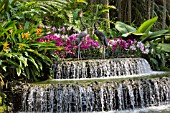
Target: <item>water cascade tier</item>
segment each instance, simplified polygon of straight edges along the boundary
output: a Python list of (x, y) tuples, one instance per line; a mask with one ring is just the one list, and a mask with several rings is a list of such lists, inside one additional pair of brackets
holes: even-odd
[(111, 81), (107, 82), (101, 82), (93, 81), (89, 83), (66, 83), (50, 84), (36, 85), (24, 84), (15, 88), (20, 92), (16, 96), (17, 100), (15, 105), (16, 111), (25, 112), (48, 112), (52, 113), (55, 112), (60, 113), (69, 112), (76, 112), (74, 113), (82, 112), (86, 113), (87, 112), (109, 111), (130, 109), (141, 108), (151, 106), (157, 106), (166, 104), (170, 104), (170, 77), (156, 77), (158, 78), (136, 79), (116, 80)]
[(97, 60), (89, 60), (71, 61), (66, 61), (58, 62), (53, 65), (54, 75), (54, 79), (73, 79), (90, 78), (94, 78), (113, 77), (118, 76), (135, 75), (140, 74), (149, 73), (152, 71), (150, 66), (148, 62), (145, 59), (141, 58), (118, 58), (116, 59), (109, 59), (103, 60), (105, 59)]

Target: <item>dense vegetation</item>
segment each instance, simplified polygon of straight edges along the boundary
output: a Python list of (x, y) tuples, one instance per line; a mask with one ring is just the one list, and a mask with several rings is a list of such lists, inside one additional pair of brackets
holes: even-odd
[[(107, 58), (124, 57), (145, 57), (149, 62), (154, 70), (170, 70), (170, 27), (168, 26), (170, 22), (170, 17), (169, 0), (137, 0), (133, 1), (129, 0), (128, 1), (116, 0), (63, 0), (39, 0), (35, 1), (31, 0), (0, 0), (0, 67), (1, 91), (4, 84), (14, 81), (24, 81), (29, 82), (45, 80), (51, 77), (51, 66), (53, 62), (60, 59), (77, 58), (77, 46), (75, 42), (75, 39), (82, 28), (79, 15), (80, 11), (83, 10), (83, 16), (82, 20), (86, 27), (87, 26), (89, 35), (86, 37), (81, 46), (83, 58), (100, 58), (102, 45), (98, 39), (93, 33), (94, 29), (93, 25), (96, 20), (100, 20), (102, 24), (97, 27), (105, 34), (109, 41), (109, 47), (107, 48), (108, 54)], [(4, 93), (0, 94), (4, 96)]]

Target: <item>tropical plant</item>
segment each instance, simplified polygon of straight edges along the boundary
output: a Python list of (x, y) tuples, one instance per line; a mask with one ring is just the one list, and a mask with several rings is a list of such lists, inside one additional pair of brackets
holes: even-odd
[[(165, 44), (161, 44), (167, 39), (164, 38), (165, 36), (168, 32), (168, 30), (161, 30), (152, 32), (150, 31), (152, 28), (155, 22), (157, 21), (158, 17), (154, 17), (154, 18), (148, 20), (141, 24), (142, 25), (138, 28), (133, 27), (122, 22), (117, 22), (115, 23), (115, 27), (122, 35), (125, 39), (128, 38), (136, 38), (134, 39), (144, 42), (142, 43), (148, 42), (146, 43), (150, 43), (152, 49), (152, 53), (151, 51), (148, 58), (145, 58), (149, 60), (153, 67), (153, 69), (160, 70), (159, 65), (162, 65), (160, 66), (165, 67), (166, 59), (165, 54), (166, 54), (162, 47), (161, 49), (160, 46)], [(143, 57), (145, 57), (144, 55)]]
[(22, 6), (19, 7), (19, 9), (21, 13), (18, 13), (18, 15), (22, 18), (33, 22), (34, 23), (42, 22), (47, 25), (48, 24), (53, 25), (57, 23), (55, 22), (58, 21), (57, 24), (58, 22), (59, 24), (59, 20), (61, 24), (64, 17), (65, 18), (61, 13), (65, 7), (67, 7), (68, 2), (65, 0), (59, 1), (61, 0), (55, 0), (53, 1), (49, 0), (41, 1), (43, 0), (39, 0), (35, 1), (29, 1), (25, 2)]
[(54, 44), (50, 43), (40, 43), (36, 41), (37, 39), (41, 37), (41, 28), (37, 28), (37, 26), (35, 26), (30, 29), (29, 28), (29, 23), (26, 23), (24, 27), (20, 26), (17, 27), (17, 22), (15, 21), (3, 21), (5, 22), (0, 22), (0, 35), (1, 41), (0, 46), (1, 50), (0, 55), (1, 60), (0, 61), (0, 69), (5, 78), (5, 82), (7, 80), (14, 80), (18, 78), (24, 80), (28, 79), (28, 81), (32, 81), (37, 80), (37, 78), (44, 76), (47, 76), (48, 79), (49, 73), (46, 69), (50, 68), (52, 62), (50, 58), (53, 55), (51, 50), (55, 49)]
[(152, 32), (150, 31), (156, 21), (157, 21), (158, 17), (154, 17), (154, 18), (148, 20), (141, 24), (139, 28), (137, 30), (136, 28), (119, 21), (115, 23), (115, 27), (121, 34), (122, 32), (122, 36), (125, 37), (134, 37), (138, 40), (144, 41), (153, 40), (161, 36), (165, 35), (168, 31), (169, 30), (163, 30)]

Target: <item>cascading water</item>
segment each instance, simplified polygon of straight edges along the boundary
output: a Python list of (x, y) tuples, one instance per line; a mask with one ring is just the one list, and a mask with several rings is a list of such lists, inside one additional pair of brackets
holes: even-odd
[(152, 72), (151, 68), (149, 64), (145, 59), (141, 58), (119, 58), (115, 59), (99, 60), (94, 60), (76, 61), (64, 61), (60, 63), (56, 63), (54, 70), (54, 79), (73, 79), (90, 78), (110, 77), (121, 76), (132, 75), (137, 74), (141, 74), (148, 73)]
[(156, 105), (166, 104), (170, 104), (170, 78), (166, 77), (164, 78), (150, 80), (152, 79), (144, 80), (125, 80), (119, 83), (114, 81), (105, 83), (99, 83), (95, 82), (87, 84), (82, 85), (80, 84), (66, 84), (46, 85), (45, 87), (41, 86), (31, 86), (31, 88), (29, 88), (25, 89), (22, 99), (21, 113), (22, 112), (61, 112), (59, 113), (68, 112), (85, 112), (102, 111), (121, 110), (138, 108)]
[[(16, 101), (14, 105), (15, 111), (24, 112), (48, 112), (53, 113), (75, 112), (98, 112), (124, 110), (137, 108), (141, 108), (151, 106), (157, 106), (166, 104), (170, 104), (170, 77), (161, 77), (142, 79), (132, 79), (116, 80), (116, 79), (101, 81), (93, 81), (86, 83), (81, 82), (80, 78), (90, 78), (89, 80), (96, 78), (102, 78), (129, 75), (149, 73), (152, 72), (150, 66), (146, 60), (141, 58), (126, 58), (122, 59), (97, 60), (93, 61), (91, 60), (81, 61), (66, 61), (56, 64), (55, 69), (54, 77), (57, 81), (61, 79), (64, 80), (54, 84), (45, 84), (39, 85), (31, 84), (24, 84), (20, 86), (15, 86), (18, 91), (16, 98), (20, 99)], [(69, 83), (69, 79), (74, 79), (78, 80), (73, 83)], [(19, 95), (23, 96), (20, 98)]]

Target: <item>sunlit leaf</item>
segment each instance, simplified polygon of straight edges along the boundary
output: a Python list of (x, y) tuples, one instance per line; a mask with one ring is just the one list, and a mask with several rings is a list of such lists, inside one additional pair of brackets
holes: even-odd
[(137, 30), (137, 33), (148, 33), (151, 29), (155, 22), (157, 21), (158, 17), (155, 17), (146, 21), (142, 24), (141, 25)]

